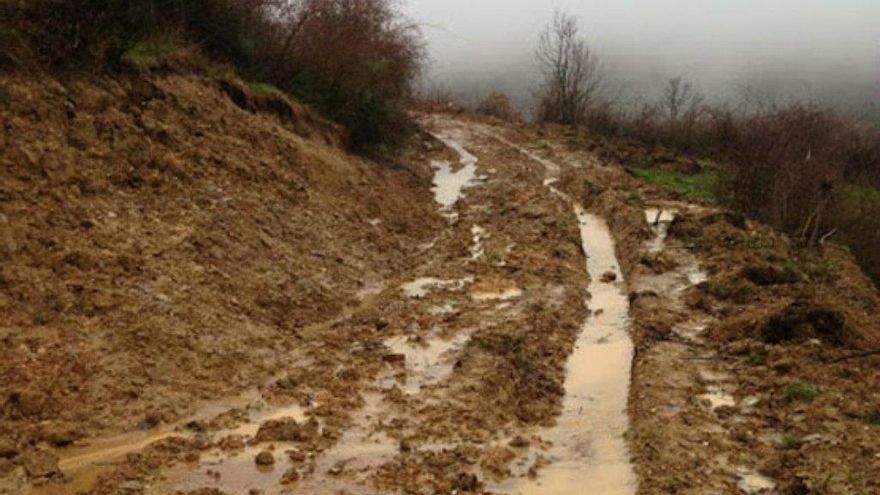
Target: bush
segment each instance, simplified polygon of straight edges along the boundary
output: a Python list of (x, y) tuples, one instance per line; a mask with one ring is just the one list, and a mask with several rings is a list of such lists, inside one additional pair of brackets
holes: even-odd
[(509, 97), (504, 94), (496, 92), (493, 92), (481, 101), (475, 110), (479, 113), (493, 117), (509, 122), (518, 122), (523, 119), (512, 103)]
[(812, 385), (796, 382), (786, 387), (783, 391), (782, 395), (785, 402), (791, 403), (796, 401), (811, 402), (822, 393)]
[(18, 26), (38, 59), (53, 69), (93, 72), (96, 67), (113, 71), (122, 59), (149, 64), (165, 50), (155, 40), (175, 38), (194, 44), (213, 59), (232, 64), (244, 78), (268, 83), (311, 104), (349, 129), (353, 146), (364, 151), (401, 145), (410, 128), (406, 107), (413, 83), (420, 72), (424, 53), (418, 29), (404, 21), (394, 0), (37, 0), (24, 1), (0, 0), (6, 30)]

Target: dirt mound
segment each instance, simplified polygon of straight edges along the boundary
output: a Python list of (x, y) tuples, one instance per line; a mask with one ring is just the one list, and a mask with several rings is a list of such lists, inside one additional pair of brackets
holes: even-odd
[(0, 341), (0, 435), (14, 445), (59, 439), (64, 443), (105, 428), (133, 428), (149, 416), (151, 424), (172, 421), (205, 400), (254, 386), (274, 371), (283, 357), (297, 348), (300, 329), (329, 318), (357, 302), (356, 293), (372, 282), (402, 267), (442, 220), (435, 212), (424, 171), (397, 162), (394, 168), (351, 156), (342, 149), (336, 127), (293, 102), (237, 85), (219, 84), (196, 74), (132, 74), (123, 78), (61, 81), (7, 73), (0, 76), (0, 259)]
[(852, 331), (848, 328), (846, 315), (836, 308), (816, 304), (806, 300), (797, 300), (780, 312), (770, 317), (762, 329), (762, 337), (765, 342), (773, 344), (794, 341), (802, 341), (812, 338), (817, 338), (833, 345), (842, 345), (852, 339), (851, 335)]

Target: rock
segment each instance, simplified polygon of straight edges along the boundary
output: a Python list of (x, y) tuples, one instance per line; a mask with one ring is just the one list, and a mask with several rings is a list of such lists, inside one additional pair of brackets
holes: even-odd
[(463, 492), (476, 492), (480, 487), (480, 483), (476, 474), (463, 472), (458, 474), (453, 484), (455, 490)]
[(259, 466), (270, 466), (276, 462), (272, 453), (268, 451), (261, 451), (255, 458), (255, 464)]
[(292, 450), (287, 452), (287, 453), (292, 462), (305, 462), (307, 458), (306, 454), (301, 451), (297, 450)]
[(520, 435), (519, 435), (510, 441), (509, 446), (511, 447), (520, 449), (529, 447), (530, 443), (527, 439)]
[(283, 418), (278, 420), (272, 420), (262, 423), (254, 439), (255, 443), (271, 442), (275, 441), (284, 442), (295, 442), (306, 441), (313, 437), (315, 433), (308, 425), (300, 425), (292, 418)]
[(601, 280), (602, 283), (611, 283), (616, 281), (618, 277), (616, 273), (617, 272), (611, 271), (609, 270), (602, 275)]
[(338, 462), (328, 470), (328, 474), (335, 476), (339, 475), (343, 472), (345, 464), (344, 462)]
[(60, 478), (62, 475), (58, 463), (58, 458), (53, 454), (45, 450), (37, 449), (25, 453), (23, 457), (23, 465), (26, 473), (30, 479), (53, 478)]
[(297, 469), (293, 468), (289, 468), (283, 475), (280, 482), (282, 485), (286, 485), (291, 484), (296, 482), (300, 479), (300, 475)]
[(402, 354), (390, 353), (392, 354), (387, 354), (383, 356), (383, 361), (387, 363), (394, 364), (405, 364), (406, 360), (406, 355)]

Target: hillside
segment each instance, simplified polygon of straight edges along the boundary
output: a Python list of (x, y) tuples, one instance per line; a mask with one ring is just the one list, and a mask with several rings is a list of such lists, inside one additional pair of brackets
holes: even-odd
[(2, 471), (7, 475), (16, 464), (6, 452), (27, 454), (29, 444), (67, 445), (82, 438), (169, 422), (193, 411), (202, 402), (238, 393), (265, 381), (294, 357), (290, 353), (301, 346), (303, 328), (324, 323), (359, 303), (359, 295), (406, 265), (442, 220), (432, 207), (426, 165), (381, 164), (354, 157), (339, 147), (341, 133), (310, 111), (277, 95), (255, 94), (191, 74), (135, 74), (115, 80), (100, 78), (62, 81), (5, 73), (0, 80), (0, 164), (0, 202), (2, 346)]

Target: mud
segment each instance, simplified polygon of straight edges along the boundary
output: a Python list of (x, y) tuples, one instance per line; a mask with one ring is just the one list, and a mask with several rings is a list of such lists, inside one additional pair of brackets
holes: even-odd
[[(4, 75), (4, 152), (11, 171), (2, 177), (4, 234), (16, 248), (4, 253), (0, 305), (9, 317), (3, 329), (3, 415), (0, 424), (0, 493), (346, 493), (617, 493), (660, 494), (773, 493), (876, 493), (880, 459), (876, 388), (880, 364), (868, 351), (880, 345), (877, 293), (845, 253), (831, 246), (819, 253), (801, 249), (783, 236), (709, 204), (695, 204), (633, 178), (585, 134), (561, 128), (507, 124), (466, 115), (420, 115), (423, 130), (393, 168), (351, 156), (320, 136), (304, 137), (271, 115), (243, 111), (204, 78), (168, 74), (118, 82), (38, 85)], [(61, 110), (69, 98), (76, 109), (73, 119)]]

